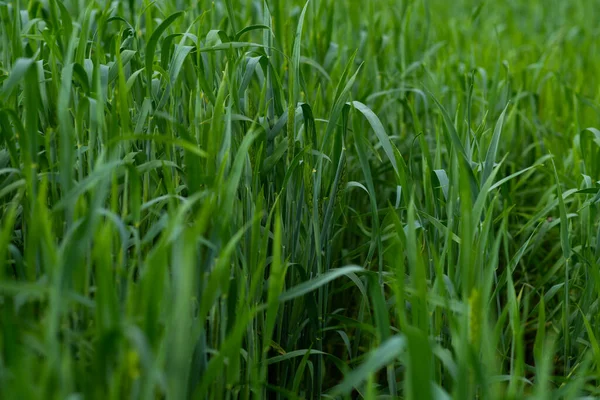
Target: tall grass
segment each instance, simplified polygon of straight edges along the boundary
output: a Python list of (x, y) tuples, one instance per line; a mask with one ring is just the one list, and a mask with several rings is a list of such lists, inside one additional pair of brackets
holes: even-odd
[(508, 1), (496, 2), (424, 0), (330, 0), (148, 1), (0, 1), (0, 393), (2, 399), (314, 399), (318, 398), (493, 399), (567, 399), (600, 396), (600, 216), (600, 102), (598, 1)]

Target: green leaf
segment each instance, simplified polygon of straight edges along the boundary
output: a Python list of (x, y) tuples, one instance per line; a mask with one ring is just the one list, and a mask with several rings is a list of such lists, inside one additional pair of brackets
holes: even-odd
[(494, 167), (495, 160), (501, 133), (505, 118), (505, 115), (508, 108), (508, 104), (502, 112), (496, 124), (492, 138), (486, 155), (483, 173), (481, 180), (482, 187), (485, 184), (488, 178), (491, 174)]
[(554, 161), (552, 160), (553, 169), (554, 173), (557, 190), (558, 203), (560, 219), (560, 233), (561, 245), (563, 253), (563, 257), (568, 260), (571, 255), (571, 249), (569, 237), (569, 233), (568, 226), (569, 222), (567, 218), (566, 207), (565, 207), (561, 185)]
[(600, 130), (596, 129), (598, 128), (589, 127), (585, 129), (592, 133), (594, 137), (594, 141), (599, 147), (600, 145)]
[(256, 25), (251, 25), (246, 27), (242, 29), (234, 35), (234, 41), (238, 43), (241, 36), (252, 31), (259, 30), (264, 30), (271, 31), (272, 34), (272, 32), (269, 26), (261, 24), (254, 24)]
[(147, 94), (150, 98), (151, 92), (151, 86), (153, 71), (153, 66), (154, 58), (159, 39), (161, 36), (173, 22), (185, 13), (181, 11), (172, 14), (168, 17), (153, 31), (149, 41), (146, 45), (145, 56), (145, 66), (147, 77)]
[(365, 382), (369, 376), (392, 362), (403, 353), (407, 346), (406, 339), (402, 336), (393, 336), (383, 343), (377, 348), (369, 353), (364, 361), (359, 367), (348, 373), (340, 384), (333, 388), (330, 396), (347, 395), (351, 392), (353, 388), (357, 388)]
[(352, 106), (362, 113), (366, 118), (374, 131), (384, 151), (392, 165), (398, 177), (400, 174), (396, 161), (394, 149), (394, 146), (391, 142), (381, 122), (374, 112), (364, 104), (357, 101), (353, 101)]
[(0, 92), (0, 99), (5, 102), (11, 94), (14, 89), (24, 78), (28, 71), (34, 64), (34, 59), (30, 58), (18, 58), (15, 62), (11, 71), (8, 77), (4, 82), (2, 89)]
[(327, 355), (327, 353), (318, 350), (310, 349), (305, 349), (303, 350), (296, 350), (289, 352), (285, 353), (285, 354), (273, 357), (267, 359), (267, 364), (273, 364), (292, 359), (298, 357), (306, 357), (306, 355), (314, 355), (316, 354)]
[(448, 147), (452, 146), (457, 154), (464, 171), (467, 174), (471, 190), (471, 196), (474, 202), (479, 192), (477, 181), (472, 169), (470, 160), (459, 137), (453, 122), (448, 113), (441, 103), (439, 102), (435, 96), (431, 95), (434, 101), (440, 110), (447, 130), (446, 143)]
[(285, 302), (297, 298), (317, 289), (342, 276), (352, 273), (356, 273), (364, 271), (362, 267), (356, 266), (346, 266), (341, 268), (331, 270), (323, 274), (318, 277), (295, 286), (284, 292), (279, 297), (279, 302)]

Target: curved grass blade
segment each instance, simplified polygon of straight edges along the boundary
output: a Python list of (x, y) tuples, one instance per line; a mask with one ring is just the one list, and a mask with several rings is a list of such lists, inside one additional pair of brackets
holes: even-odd
[(282, 293), (279, 297), (279, 302), (285, 302), (297, 298), (317, 289), (338, 278), (349, 274), (364, 271), (363, 267), (355, 266), (347, 266), (340, 268), (331, 270), (313, 279), (302, 283)]
[(28, 71), (33, 65), (35, 61), (31, 58), (18, 58), (15, 62), (11, 71), (6, 80), (4, 81), (2, 89), (0, 93), (0, 99), (5, 102), (14, 89), (25, 77)]
[(485, 184), (488, 178), (491, 174), (494, 166), (500, 138), (505, 118), (505, 115), (508, 108), (508, 104), (502, 112), (496, 124), (492, 138), (486, 156), (483, 173), (481, 180), (482, 187)]
[(364, 104), (358, 101), (353, 101), (352, 106), (363, 114), (368, 121), (375, 133), (384, 151), (391, 163), (398, 177), (400, 174), (396, 160), (394, 146), (391, 142), (380, 120), (370, 108)]
[(153, 71), (153, 66), (154, 58), (159, 38), (173, 22), (185, 13), (181, 11), (172, 14), (168, 17), (153, 31), (149, 41), (146, 45), (145, 56), (145, 63), (147, 78), (147, 96), (151, 98), (151, 86)]
[(370, 352), (367, 356), (365, 361), (358, 368), (347, 374), (341, 383), (334, 388), (330, 394), (331, 396), (348, 395), (354, 388), (358, 387), (367, 380), (369, 376), (385, 366), (393, 362), (398, 356), (404, 352), (407, 343), (405, 337), (401, 336), (393, 336), (383, 343), (376, 349)]
[(451, 118), (446, 110), (433, 94), (430, 93), (430, 95), (441, 112), (443, 119), (447, 129), (446, 142), (447, 146), (453, 146), (464, 169), (468, 175), (468, 179), (470, 184), (472, 201), (473, 200), (474, 202), (479, 192), (477, 181), (472, 169), (470, 160), (459, 137), (453, 122)]

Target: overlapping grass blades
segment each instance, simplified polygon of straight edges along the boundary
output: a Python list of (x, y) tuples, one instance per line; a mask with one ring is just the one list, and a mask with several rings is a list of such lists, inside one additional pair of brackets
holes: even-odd
[(0, 1), (0, 398), (172, 399), (335, 398), (469, 399), (580, 398), (599, 396), (600, 192), (599, 78), (595, 68), (600, 53), (595, 2), (511, 1), (491, 3), (385, 0), (360, 3), (351, 0), (129, 1), (50, 0), (46, 1)]

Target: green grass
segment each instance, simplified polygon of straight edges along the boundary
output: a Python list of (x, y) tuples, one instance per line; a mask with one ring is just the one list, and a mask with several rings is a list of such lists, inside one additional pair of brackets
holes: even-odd
[(480, 399), (568, 399), (600, 397), (600, 77), (599, 1), (520, 0), (492, 1), (394, 0), (311, 0), (167, 1), (0, 0), (0, 399), (315, 399), (319, 398)]

